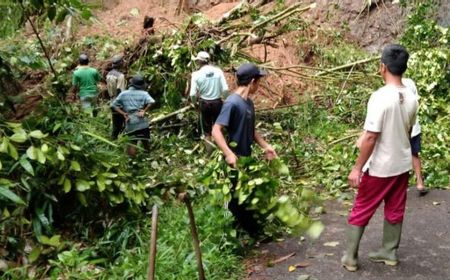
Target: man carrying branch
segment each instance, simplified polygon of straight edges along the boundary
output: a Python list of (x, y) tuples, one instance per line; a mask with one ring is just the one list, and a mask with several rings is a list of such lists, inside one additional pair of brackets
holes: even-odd
[[(255, 142), (264, 150), (266, 159), (271, 160), (275, 159), (277, 155), (274, 149), (263, 138), (255, 129), (255, 112), (254, 105), (249, 96), (255, 93), (259, 86), (259, 80), (267, 74), (265, 71), (259, 69), (253, 64), (248, 63), (240, 66), (237, 70), (236, 75), (238, 88), (228, 97), (224, 103), (220, 113), (212, 129), (212, 135), (217, 145), (224, 154), (227, 164), (236, 169), (238, 157), (251, 156), (253, 142)], [(258, 229), (258, 225), (253, 217), (253, 212), (248, 210), (245, 204), (239, 204), (238, 199), (233, 196), (228, 205), (229, 209), (235, 217), (238, 223), (249, 233), (257, 233)], [(228, 133), (228, 140), (226, 140), (222, 131), (225, 126)], [(233, 191), (237, 183), (237, 178), (233, 178)]]
[(404, 46), (393, 44), (385, 47), (382, 53), (381, 60), (380, 73), (385, 83), (383, 87), (372, 94), (369, 100), (364, 127), (365, 132), (358, 141), (360, 152), (355, 164), (348, 177), (349, 185), (358, 189), (352, 210), (348, 218), (347, 249), (341, 261), (343, 266), (350, 271), (356, 271), (358, 267), (358, 252), (359, 244), (365, 228), (381, 202), (385, 201), (384, 214), (385, 218), (383, 230), (382, 248), (377, 252), (369, 254), (370, 260), (388, 265), (397, 265), (398, 259), (396, 254), (399, 246), (406, 201), (409, 174), (412, 164), (410, 141), (411, 129), (415, 122), (418, 105), (417, 98), (410, 88), (406, 87), (402, 82), (402, 75), (406, 71), (409, 55)]

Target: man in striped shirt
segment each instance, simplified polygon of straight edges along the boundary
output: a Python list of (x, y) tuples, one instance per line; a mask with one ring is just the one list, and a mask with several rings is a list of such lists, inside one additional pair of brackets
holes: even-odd
[(120, 93), (116, 99), (113, 102), (111, 106), (114, 110), (123, 116), (125, 120), (125, 134), (132, 138), (132, 145), (128, 145), (128, 153), (131, 157), (136, 155), (136, 146), (138, 141), (141, 140), (146, 151), (149, 152), (150, 148), (149, 142), (150, 138), (149, 123), (145, 116), (146, 111), (148, 110), (155, 101), (146, 90), (146, 84), (143, 77), (139, 75), (135, 75), (130, 81), (130, 88)]

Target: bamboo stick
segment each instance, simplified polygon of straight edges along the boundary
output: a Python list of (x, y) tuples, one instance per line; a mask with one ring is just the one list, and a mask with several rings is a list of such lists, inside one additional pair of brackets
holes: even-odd
[(187, 195), (183, 198), (187, 208), (190, 224), (191, 233), (192, 235), (194, 248), (196, 256), (197, 264), (198, 268), (199, 280), (206, 280), (202, 262), (202, 256), (201, 252), (199, 239), (195, 221), (195, 219), (192, 207), (191, 202), (188, 196)]
[(158, 212), (158, 208), (155, 204), (152, 209), (152, 216), (151, 237), (150, 241), (149, 262), (149, 267), (147, 280), (154, 280), (155, 276), (155, 264), (156, 260), (157, 234)]
[(368, 58), (360, 60), (354, 62), (339, 66), (326, 70), (320, 72), (315, 75), (315, 76), (319, 76), (323, 75), (327, 73), (331, 73), (340, 70), (355, 66), (356, 65), (363, 64), (380, 59), (381, 56), (376, 56), (374, 57)]
[(158, 117), (151, 120), (150, 119), (150, 124), (152, 124), (163, 121), (172, 117), (190, 110), (190, 109), (194, 108), (191, 104), (180, 109), (163, 116)]

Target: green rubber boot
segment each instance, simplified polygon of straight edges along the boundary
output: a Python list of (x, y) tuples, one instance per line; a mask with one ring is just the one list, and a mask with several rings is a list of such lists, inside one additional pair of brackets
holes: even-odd
[(342, 258), (341, 259), (341, 263), (346, 270), (353, 272), (358, 269), (358, 252), (360, 240), (363, 234), (365, 227), (361, 227), (352, 225), (349, 225), (347, 232), (347, 248)]
[(375, 252), (369, 254), (369, 259), (374, 262), (382, 262), (387, 265), (394, 266), (398, 264), (397, 250), (400, 242), (402, 229), (402, 223), (392, 224), (385, 220), (384, 222), (383, 233), (382, 247), (379, 251)]

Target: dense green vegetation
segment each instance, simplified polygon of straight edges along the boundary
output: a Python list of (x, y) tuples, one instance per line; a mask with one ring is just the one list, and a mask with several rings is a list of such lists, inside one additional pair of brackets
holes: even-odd
[[(72, 67), (80, 51), (89, 46), (99, 60), (123, 46), (106, 38), (86, 38), (83, 42), (66, 43), (54, 61), (59, 77), (42, 81), (47, 97), (34, 112), (20, 122), (6, 120), (7, 114), (1, 116), (0, 133), (0, 277), (7, 279), (31, 279), (43, 277), (74, 279), (145, 279), (148, 262), (148, 244), (150, 232), (150, 207), (155, 203), (161, 206), (158, 243), (157, 279), (195, 279), (196, 269), (186, 210), (177, 199), (177, 194), (186, 191), (193, 198), (207, 279), (242, 279), (243, 271), (239, 254), (252, 240), (234, 228), (232, 215), (222, 206), (229, 196), (228, 172), (219, 153), (208, 156), (197, 138), (195, 111), (184, 113), (162, 125), (156, 124), (152, 129), (152, 154), (129, 159), (124, 151), (127, 140), (124, 136), (117, 143), (109, 140), (109, 108), (105, 103), (96, 118), (88, 118), (75, 106), (61, 101), (67, 91)], [(251, 201), (266, 222), (265, 231), (268, 235), (280, 234), (280, 224), (288, 232), (306, 229), (322, 210), (318, 198), (350, 199), (346, 179), (356, 153), (353, 143), (362, 125), (366, 103), (371, 92), (383, 83), (377, 75), (378, 61), (356, 66), (358, 67), (325, 74), (318, 82), (314, 76), (310, 77), (317, 86), (314, 92), (306, 92), (300, 106), (258, 113), (259, 128), (279, 152), (281, 160), (274, 164), (245, 159), (241, 162), (242, 186), (239, 199)], [(412, 52), (408, 76), (416, 80), (421, 96), (420, 118), (424, 137), (422, 156), (427, 187), (443, 188), (449, 186), (450, 156), (449, 84), (450, 32), (434, 23), (431, 6), (421, 5), (409, 17), (405, 32), (401, 40)], [(214, 49), (214, 41), (200, 38), (198, 25), (205, 19), (195, 16), (177, 33), (165, 39), (161, 45), (151, 45), (143, 56), (131, 65), (132, 73), (142, 72), (151, 82), (160, 107), (151, 116), (163, 114), (182, 105), (182, 97), (187, 75), (194, 67), (189, 63), (192, 54), (201, 49)], [(5, 58), (17, 78), (32, 70), (49, 70), (36, 41), (30, 39), (22, 44), (6, 44), (0, 48), (0, 57)], [(335, 41), (332, 46), (322, 41), (313, 41), (318, 67), (326, 69), (368, 57), (365, 52), (336, 34), (326, 34)], [(242, 55), (232, 56), (232, 50), (217, 50), (217, 62), (223, 66), (236, 65), (242, 60)], [(24, 38), (19, 36), (4, 42), (15, 42)], [(192, 44), (183, 45), (187, 37)], [(255, 158), (261, 154), (256, 150)]]

